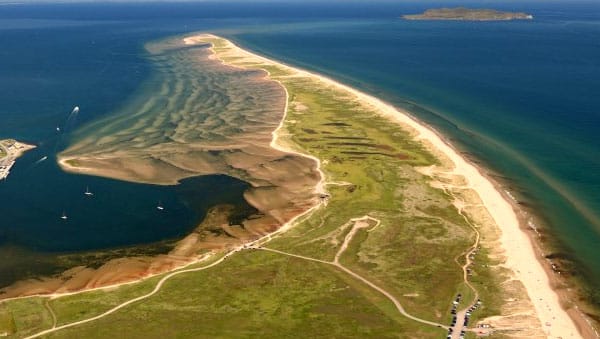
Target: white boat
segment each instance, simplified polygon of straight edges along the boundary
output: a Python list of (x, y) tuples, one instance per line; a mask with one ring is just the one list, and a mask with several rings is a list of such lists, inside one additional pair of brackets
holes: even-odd
[(65, 220), (69, 219), (68, 218), (65, 212), (63, 211), (61, 218), (61, 219)]
[(160, 200), (157, 206), (157, 209), (162, 211), (163, 209), (164, 211), (164, 208), (161, 203)]
[(95, 195), (93, 193), (89, 191), (89, 187), (86, 187), (86, 191), (83, 193), (87, 196), (91, 196)]

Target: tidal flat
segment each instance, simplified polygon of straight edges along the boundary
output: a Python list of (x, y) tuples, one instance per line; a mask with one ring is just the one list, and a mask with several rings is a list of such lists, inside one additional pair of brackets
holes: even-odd
[[(217, 205), (207, 212), (205, 220), (189, 233), (170, 241), (174, 244), (158, 256), (103, 257), (112, 259), (92, 266), (80, 261), (74, 268), (56, 277), (47, 277), (39, 281), (21, 281), (2, 290), (4, 298), (20, 295), (70, 291), (99, 287), (132, 280), (170, 270), (190, 262), (207, 251), (254, 239), (278, 229), (290, 219), (315, 205), (319, 200), (315, 187), (320, 178), (315, 159), (271, 147), (272, 135), (281, 122), (286, 104), (285, 90), (275, 81), (267, 79), (264, 70), (243, 70), (222, 64), (210, 57), (209, 44), (190, 46), (177, 37), (146, 44), (147, 56), (155, 67), (155, 73), (125, 107), (76, 131), (71, 145), (58, 156), (59, 165), (70, 172), (154, 185), (178, 185), (185, 181), (186, 203), (193, 209), (207, 206), (206, 197), (227, 195), (227, 190), (242, 190), (246, 206)], [(211, 192), (191, 189), (195, 182), (211, 175), (223, 175), (244, 181), (246, 186), (235, 189), (225, 179), (223, 187), (214, 184)], [(220, 199), (226, 202), (234, 199)]]
[(102, 176), (135, 182), (168, 185), (176, 184), (182, 179), (200, 175), (225, 174), (247, 182), (252, 186), (244, 194), (245, 199), (263, 214), (259, 221), (249, 221), (243, 226), (250, 236), (258, 235), (275, 229), (299, 212), (314, 204), (313, 189), (319, 179), (314, 160), (270, 148), (272, 134), (282, 120), (285, 104), (285, 91), (277, 82), (267, 79), (263, 70), (244, 70), (225, 65), (211, 57), (208, 44), (189, 46), (177, 38), (147, 44), (148, 57), (153, 61), (156, 71), (153, 78), (130, 104), (121, 111), (89, 125), (75, 135), (76, 142), (59, 155), (59, 162), (66, 171)]

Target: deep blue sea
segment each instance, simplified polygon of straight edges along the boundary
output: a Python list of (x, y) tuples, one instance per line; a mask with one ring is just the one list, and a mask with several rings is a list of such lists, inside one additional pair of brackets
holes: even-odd
[[(491, 170), (528, 209), (536, 211), (547, 231), (561, 241), (564, 255), (574, 258), (596, 286), (600, 286), (600, 113), (600, 2), (461, 2), (456, 4), (529, 12), (535, 20), (508, 22), (425, 22), (400, 20), (399, 15), (419, 12), (429, 7), (452, 6), (452, 2), (366, 2), (301, 3), (61, 4), (2, 5), (0, 11), (0, 138), (14, 138), (38, 144), (38, 148), (19, 160), (7, 182), (0, 183), (0, 246), (19, 246), (32, 251), (47, 252), (84, 251), (147, 243), (180, 236), (195, 226), (209, 206), (221, 202), (240, 203), (245, 184), (227, 177), (194, 178), (179, 186), (167, 187), (134, 184), (62, 173), (52, 157), (69, 143), (69, 131), (119, 108), (150, 75), (153, 67), (144, 57), (143, 43), (162, 37), (196, 31), (208, 31), (228, 37), (244, 47), (300, 67), (319, 72), (356, 87), (412, 112), (415, 116), (436, 128), (464, 153)], [(56, 132), (76, 104), (82, 109), (60, 134)], [(169, 206), (169, 213), (156, 215), (154, 206), (159, 199)], [(73, 215), (65, 225), (58, 217), (64, 209)], [(88, 185), (96, 195), (87, 201), (82, 194)], [(35, 161), (47, 155), (49, 159), (35, 166)], [(203, 201), (190, 203), (192, 196)]]

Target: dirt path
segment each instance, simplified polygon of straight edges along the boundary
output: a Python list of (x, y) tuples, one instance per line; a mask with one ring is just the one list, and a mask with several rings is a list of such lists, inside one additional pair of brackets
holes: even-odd
[(376, 222), (376, 223), (371, 230), (380, 225), (380, 220), (369, 216), (362, 216), (364, 217), (351, 219), (354, 223), (353, 227), (346, 236), (344, 242), (336, 254), (333, 261), (327, 261), (277, 250), (263, 247), (256, 247), (259, 249), (298, 258), (301, 259), (318, 262), (334, 266), (358, 280), (359, 280), (375, 290), (379, 292), (389, 299), (395, 306), (399, 313), (405, 317), (418, 322), (432, 326), (441, 328), (448, 329), (448, 326), (416, 317), (406, 312), (406, 311), (398, 300), (390, 293), (362, 276), (343, 266), (339, 261), (340, 257), (346, 250), (353, 238), (360, 229), (372, 227), (367, 221), (371, 220)]
[[(166, 282), (173, 277), (181, 274), (200, 271), (208, 269), (220, 264), (232, 255), (240, 251), (250, 249), (256, 249), (293, 257), (304, 260), (311, 261), (334, 266), (377, 291), (381, 293), (391, 301), (399, 312), (405, 317), (424, 324), (440, 328), (448, 329), (448, 326), (416, 317), (406, 312), (400, 302), (390, 293), (362, 276), (343, 266), (339, 261), (342, 255), (346, 250), (353, 238), (360, 229), (372, 227), (367, 221), (375, 221), (376, 223), (371, 230), (380, 224), (379, 220), (369, 216), (351, 219), (354, 223), (353, 227), (346, 236), (344, 242), (336, 254), (333, 261), (326, 261), (269, 248), (261, 247), (261, 243), (271, 240), (273, 235), (256, 240), (248, 244), (240, 246), (226, 253), (223, 257), (208, 265), (196, 268), (179, 270), (168, 274), (158, 281), (154, 289), (150, 292), (144, 295), (126, 301), (99, 315), (93, 317), (59, 326), (56, 326), (56, 317), (47, 300), (44, 304), (53, 317), (53, 327), (24, 338), (29, 339), (36, 338), (64, 329), (95, 321), (114, 313), (127, 306), (150, 297), (158, 293)], [(208, 255), (206, 259), (211, 258)]]
[(50, 313), (53, 320), (53, 323), (52, 328), (55, 328), (57, 325), (57, 319), (56, 315), (53, 310), (49, 303), (49, 299), (46, 299), (44, 302), (44, 306), (49, 312)]
[[(474, 261), (470, 258), (477, 250), (480, 240), (480, 233), (464, 213), (464, 209), (465, 205), (457, 206), (457, 208), (459, 213), (475, 233), (475, 239), (474, 243), (466, 252), (464, 256), (465, 258), (465, 264), (461, 267), (463, 271), (463, 280), (468, 287), (473, 291), (473, 297), (469, 304), (465, 307), (460, 309), (456, 314), (456, 322), (452, 329), (451, 339), (459, 339), (462, 331), (476, 331), (472, 329), (468, 329), (465, 325), (465, 322), (468, 318), (467, 312), (475, 306), (479, 300), (479, 295), (477, 290), (471, 283), (468, 278), (469, 272), (469, 267)], [(449, 190), (445, 191), (456, 201), (457, 201), (456, 197)], [(458, 260), (456, 260), (457, 264)]]
[(63, 325), (56, 327), (56, 319), (53, 312), (50, 310), (55, 320), (55, 326), (47, 330), (42, 331), (27, 337), (25, 339), (35, 338), (55, 332), (64, 329), (72, 327), (97, 320), (107, 316), (119, 310), (120, 309), (138, 301), (148, 298), (159, 292), (165, 282), (174, 276), (185, 273), (201, 271), (215, 266), (221, 263), (228, 257), (238, 251), (230, 251), (220, 259), (206, 266), (192, 269), (187, 269), (170, 273), (160, 280), (152, 291), (146, 294), (124, 302), (105, 312), (97, 316)]
[[(221, 263), (229, 257), (234, 254), (245, 249), (254, 248), (273, 239), (286, 231), (301, 218), (309, 216), (317, 209), (322, 206), (321, 202), (303, 213), (293, 218), (283, 227), (273, 232), (251, 242), (234, 248), (228, 252), (222, 257), (209, 265), (196, 268), (178, 270), (165, 275), (156, 285), (152, 291), (144, 295), (126, 301), (99, 315), (93, 317), (59, 326), (56, 326), (56, 316), (48, 304), (47, 308), (54, 320), (54, 324), (52, 328), (44, 330), (23, 339), (28, 339), (37, 338), (57, 331), (97, 320), (107, 316), (131, 304), (148, 298), (158, 293), (166, 281), (175, 276), (180, 274), (200, 271), (211, 268)], [(91, 290), (86, 290), (77, 292), (46, 296), (42, 297), (55, 298), (87, 292)], [(200, 263), (213, 257), (213, 254), (207, 254), (207, 255), (186, 266), (188, 267)], [(134, 282), (128, 282), (104, 287), (98, 289), (107, 289), (116, 287), (122, 285), (132, 284)], [(316, 261), (321, 260), (304, 257), (301, 258)], [(1, 301), (3, 302), (10, 299), (6, 299)], [(33, 297), (28, 295), (26, 298)]]
[(350, 242), (355, 235), (357, 231), (361, 229), (370, 227), (370, 224), (365, 221), (372, 220), (377, 222), (375, 227), (379, 225), (381, 221), (368, 216), (363, 216), (365, 217), (351, 219), (352, 222), (354, 222), (354, 225), (350, 231), (346, 236), (344, 242), (336, 254), (333, 263), (336, 265), (340, 265), (339, 260), (342, 254), (347, 248)]

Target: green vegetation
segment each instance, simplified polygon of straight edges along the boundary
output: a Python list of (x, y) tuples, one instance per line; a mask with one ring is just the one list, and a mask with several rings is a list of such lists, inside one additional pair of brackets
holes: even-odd
[(449, 8), (429, 9), (421, 14), (407, 15), (403, 15), (403, 18), (409, 20), (455, 20), (478, 21), (495, 21), (533, 19), (533, 16), (522, 12), (509, 12), (490, 9), (472, 9), (461, 7), (454, 8)]
[[(356, 101), (350, 94), (305, 76), (290, 76), (289, 69), (273, 65), (253, 64), (247, 59), (237, 57), (223, 60), (231, 64), (265, 69), (289, 91), (289, 106), (281, 141), (321, 159), (330, 195), (326, 206), (318, 209), (289, 231), (266, 244), (268, 248), (331, 262), (353, 226), (351, 219), (369, 215), (382, 223), (358, 231), (341, 258), (340, 263), (393, 294), (411, 315), (447, 325), (452, 301), (457, 293), (463, 293), (465, 300), (475, 295), (464, 283), (461, 266), (467, 249), (474, 244), (475, 235), (473, 230), (450, 202), (447, 194), (431, 187), (415, 167), (436, 164), (436, 159), (399, 126), (376, 114), (373, 109)], [(207, 270), (179, 275), (167, 281), (159, 293), (101, 319), (53, 333), (49, 337), (97, 338), (117, 335), (129, 338), (190, 337), (291, 337), (299, 335), (310, 337), (441, 338), (446, 331), (418, 323), (401, 315), (390, 301), (378, 292), (332, 265), (310, 261), (271, 252), (250, 249), (235, 254), (221, 264)], [(51, 300), (49, 304), (57, 315), (58, 325), (98, 315), (125, 300), (147, 293), (159, 277), (138, 284), (124, 286), (109, 292), (89, 292)], [(51, 318), (40, 297), (4, 303), (0, 324), (21, 336), (51, 327)], [(488, 316), (499, 312), (495, 293), (497, 289), (487, 268), (489, 262), (483, 249), (477, 256), (473, 279), (485, 306), (479, 311)], [(225, 41), (214, 40), (214, 49), (219, 57), (230, 48)]]
[(15, 321), (12, 314), (4, 304), (0, 304), (0, 334), (6, 334), (6, 335), (15, 333), (17, 329), (16, 326)]
[(243, 337), (261, 334), (267, 337), (289, 337), (302, 333), (311, 337), (342, 337), (357, 336), (394, 337), (399, 328), (411, 333), (419, 333), (421, 337), (440, 337), (439, 329), (421, 328), (397, 315), (388, 302), (375, 292), (324, 265), (261, 251), (248, 251), (230, 258), (226, 265), (219, 265), (212, 269), (174, 278), (168, 282), (164, 289), (147, 302), (136, 304), (112, 315), (92, 323), (58, 332), (55, 337), (109, 337), (116, 327), (120, 335), (128, 338), (171, 337), (175, 333), (180, 337)]
[(75, 167), (80, 167), (81, 165), (80, 161), (79, 161), (76, 159), (69, 159), (67, 160), (64, 161), (70, 166)]
[(14, 144), (16, 141), (13, 139), (0, 139), (0, 159), (6, 157), (8, 154), (6, 148), (7, 147), (10, 145)]
[(57, 325), (62, 325), (75, 321), (92, 317), (107, 311), (123, 302), (150, 292), (154, 287), (159, 279), (156, 277), (134, 285), (126, 285), (113, 291), (107, 290), (92, 291), (76, 296), (71, 296), (50, 300), (49, 305), (58, 316), (57, 320)]
[(52, 326), (52, 316), (44, 305), (45, 298), (36, 298), (19, 299), (0, 304), (0, 334), (5, 333), (9, 335), (15, 334), (19, 337), (27, 336), (48, 328)]

